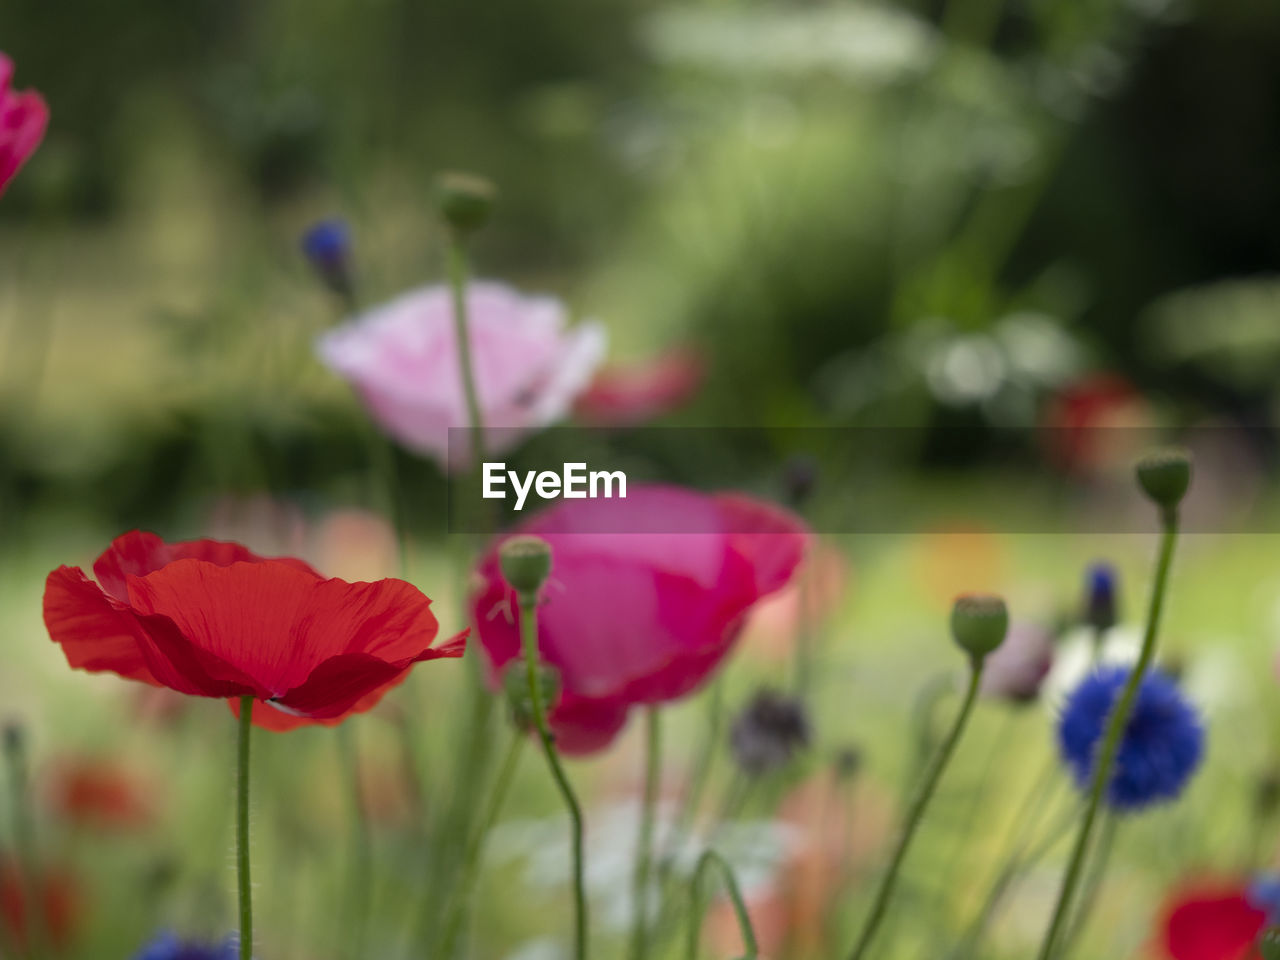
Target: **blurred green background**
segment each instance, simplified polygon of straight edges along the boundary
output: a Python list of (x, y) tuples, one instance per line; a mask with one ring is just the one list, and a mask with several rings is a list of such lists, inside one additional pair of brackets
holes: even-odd
[(500, 213), (476, 245), (477, 272), (557, 294), (609, 326), (616, 358), (691, 342), (709, 358), (708, 383), (683, 423), (1039, 425), (1052, 393), (1092, 371), (1110, 371), (1163, 402), (1175, 424), (1222, 416), (1267, 433), (1275, 420), (1280, 252), (1280, 10), (1261, 0), (1195, 4), (1178, 0), (959, 0), (930, 4), (489, 2), (129, 2), (9, 0), (0, 11), (0, 40), (19, 66), (17, 84), (43, 90), (54, 115), (47, 141), (0, 205), (3, 484), (18, 504), (92, 505), (132, 524), (174, 506), (176, 491), (260, 488), (264, 469), (277, 489), (324, 484), (360, 468), (362, 418), (346, 389), (311, 360), (310, 338), (335, 317), (298, 253), (297, 236), (316, 217), (339, 215), (352, 222), (365, 302), (441, 276), (441, 239), (429, 202), (429, 179), (441, 168), (475, 169), (501, 185)]

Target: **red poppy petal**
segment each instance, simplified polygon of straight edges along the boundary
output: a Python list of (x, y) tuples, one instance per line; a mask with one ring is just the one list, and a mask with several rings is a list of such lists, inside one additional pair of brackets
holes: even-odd
[(298, 626), (297, 641), (318, 654), (317, 662), (338, 654), (365, 653), (388, 662), (403, 661), (402, 667), (416, 659), (435, 640), (439, 625), (430, 610), (430, 600), (415, 587), (401, 580), (387, 579), (369, 583), (353, 583), (332, 579), (317, 584), (305, 603)]
[(355, 653), (336, 656), (319, 665), (301, 686), (276, 699), (280, 706), (311, 719), (321, 720), (345, 717), (374, 692), (379, 694), (400, 681), (413, 663), (432, 659), (461, 657), (465, 649), (466, 631), (440, 647), (425, 649), (410, 660), (390, 663), (370, 654)]
[[(237, 563), (224, 567), (196, 559), (177, 560), (143, 577), (127, 576), (130, 602), (140, 614), (168, 619), (176, 629), (152, 631), (155, 649), (198, 684), (235, 678), (251, 678), (251, 689), (218, 689), (208, 686), (201, 695), (222, 696), (250, 693), (267, 699), (284, 693), (303, 682), (312, 669), (334, 651), (314, 648), (307, 633), (326, 630), (328, 624), (304, 624), (301, 615), (321, 581), (291, 565), (272, 561)], [(185, 692), (196, 692), (164, 681)]]
[(1205, 889), (1187, 894), (1168, 913), (1165, 924), (1165, 948), (1171, 960), (1241, 960), (1250, 955), (1255, 941), (1265, 924), (1265, 912), (1254, 908), (1240, 890)]
[[(207, 539), (167, 543), (153, 533), (142, 531), (132, 531), (116, 538), (97, 560), (94, 565), (95, 576), (108, 594), (123, 602), (128, 601), (127, 576), (144, 576), (163, 567), (172, 562), (183, 559), (198, 559), (220, 566), (228, 566), (237, 562), (267, 562), (264, 558), (237, 543)], [(291, 558), (282, 558), (273, 562), (288, 564), (318, 577), (313, 569), (302, 561)]]
[(94, 672), (110, 671), (130, 679), (153, 683), (158, 682), (149, 669), (139, 644), (140, 627), (133, 613), (116, 605), (78, 568), (63, 566), (48, 574), (43, 602), (44, 620), (52, 640), (61, 646), (70, 666)]

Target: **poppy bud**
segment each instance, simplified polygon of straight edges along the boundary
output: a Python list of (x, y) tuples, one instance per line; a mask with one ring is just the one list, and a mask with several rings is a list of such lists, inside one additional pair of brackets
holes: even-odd
[(1139, 460), (1136, 466), (1136, 476), (1143, 490), (1152, 501), (1166, 510), (1175, 509), (1185, 495), (1190, 484), (1192, 467), (1190, 452), (1180, 448), (1167, 448), (1149, 453)]
[[(512, 722), (520, 731), (529, 732), (535, 728), (535, 718), (531, 693), (528, 681), (527, 669), (521, 660), (515, 660), (503, 674), (503, 686), (506, 694)], [(544, 663), (539, 663), (535, 672), (544, 710), (549, 712), (558, 700), (560, 689), (559, 671)]]
[(317, 222), (304, 233), (301, 239), (301, 250), (322, 281), (332, 292), (346, 299), (350, 298), (352, 291), (350, 231), (346, 222), (339, 219), (330, 219)]
[(1263, 931), (1259, 937), (1257, 943), (1258, 951), (1262, 960), (1280, 960), (1280, 927), (1272, 927)]
[(457, 234), (464, 235), (474, 232), (485, 225), (489, 218), (497, 192), (496, 188), (491, 181), (473, 174), (457, 172), (446, 172), (438, 176), (435, 189), (438, 207), (444, 219)]
[(808, 746), (811, 738), (811, 730), (807, 713), (800, 700), (772, 691), (764, 690), (758, 693), (735, 720), (731, 729), (730, 743), (733, 754), (740, 767), (748, 774), (758, 776), (772, 772), (785, 766), (795, 754)]
[(507, 583), (516, 591), (521, 600), (536, 599), (537, 593), (549, 575), (551, 568), (551, 548), (545, 540), (536, 536), (518, 535), (507, 539), (499, 549), (499, 561), (502, 574)]
[(992, 595), (970, 594), (958, 597), (953, 607), (950, 621), (952, 634), (956, 643), (971, 655), (975, 662), (980, 662), (1003, 642), (1008, 629), (1008, 612), (1003, 598)]
[(1117, 608), (1116, 573), (1110, 564), (1100, 562), (1093, 565), (1088, 571), (1084, 615), (1084, 622), (1099, 633), (1112, 629), (1118, 621)]

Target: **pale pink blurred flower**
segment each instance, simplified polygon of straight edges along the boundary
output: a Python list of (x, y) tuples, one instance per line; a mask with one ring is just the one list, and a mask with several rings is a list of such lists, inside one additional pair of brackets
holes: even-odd
[(785, 662), (791, 657), (802, 630), (813, 630), (834, 614), (847, 599), (852, 583), (851, 568), (844, 554), (834, 547), (821, 541), (816, 541), (794, 580), (775, 594), (762, 600), (750, 612), (741, 645), (744, 655), (770, 662)]
[(374, 512), (358, 508), (341, 508), (328, 512), (313, 525), (306, 556), (313, 560), (313, 565), (329, 576), (351, 581), (372, 581), (394, 576), (398, 568), (398, 551), (395, 532), (387, 520)]
[[(322, 336), (317, 344), (322, 361), (353, 385), (379, 426), (409, 449), (435, 458), (443, 467), (450, 467), (449, 429), (470, 426), (460, 367), (450, 293), (444, 285), (413, 290)], [(568, 328), (565, 306), (551, 297), (529, 296), (491, 281), (470, 284), (467, 295), (469, 341), (488, 453), (503, 453), (531, 432), (555, 423), (569, 413), (577, 396), (587, 387), (605, 351), (605, 332), (598, 324), (587, 323)], [(465, 435), (456, 436), (452, 469), (467, 467), (469, 451)]]
[(1002, 645), (986, 658), (981, 684), (981, 692), (984, 696), (1020, 703), (1036, 699), (1043, 683), (1053, 665), (1055, 645), (1051, 631), (1039, 624), (1026, 622), (1013, 622)]
[(207, 515), (204, 530), (210, 538), (238, 542), (265, 556), (293, 556), (305, 560), (326, 576), (353, 581), (372, 581), (395, 575), (398, 564), (396, 534), (389, 522), (377, 513), (360, 507), (338, 507), (310, 519), (298, 504), (262, 493), (242, 497), (223, 497), (214, 502)]
[(266, 493), (257, 493), (245, 496), (225, 496), (216, 500), (209, 508), (202, 533), (209, 538), (240, 543), (262, 556), (302, 556), (305, 551), (308, 529), (306, 517), (298, 505), (272, 496)]

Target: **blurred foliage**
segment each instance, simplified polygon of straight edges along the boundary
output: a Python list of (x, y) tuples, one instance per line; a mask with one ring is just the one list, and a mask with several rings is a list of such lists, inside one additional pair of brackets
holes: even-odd
[[(262, 480), (261, 455), (280, 486), (338, 483), (360, 464), (360, 413), (344, 389), (311, 361), (310, 338), (334, 315), (298, 260), (295, 237), (311, 219), (338, 213), (353, 221), (364, 302), (440, 276), (440, 240), (427, 200), (430, 175), (444, 167), (475, 169), (501, 184), (501, 208), (476, 247), (478, 272), (557, 292), (607, 323), (621, 355), (690, 341), (710, 358), (710, 382), (684, 420), (699, 423), (1036, 425), (1055, 390), (1093, 369), (1112, 370), (1172, 398), (1182, 420), (1220, 413), (1269, 428), (1275, 416), (1263, 354), (1209, 368), (1183, 336), (1166, 348), (1162, 299), (1179, 290), (1274, 270), (1280, 245), (1274, 170), (1280, 167), (1280, 10), (1265, 1), (1126, 0), (764, 4), (742, 0), (633, 4), (356, 0), (97, 4), (11, 0), (0, 8), (0, 39), (19, 65), (18, 82), (44, 90), (55, 117), (46, 143), (0, 207), (0, 303), (6, 407), (0, 442), (18, 503), (49, 491), (70, 501), (95, 494), (107, 510), (162, 503), (179, 475), (237, 488)], [(1235, 298), (1233, 329), (1267, 329), (1275, 315), (1268, 298)]]

